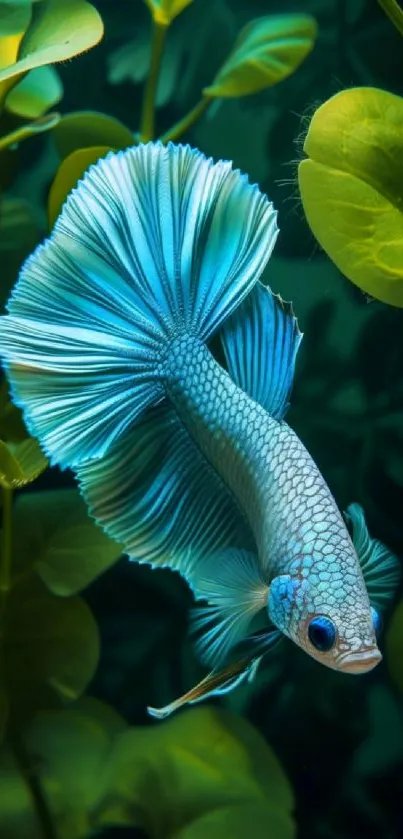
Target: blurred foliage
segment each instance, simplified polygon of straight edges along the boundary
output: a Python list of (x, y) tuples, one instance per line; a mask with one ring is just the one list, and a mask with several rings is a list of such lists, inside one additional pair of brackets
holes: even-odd
[[(402, 602), (386, 616), (384, 662), (372, 673), (358, 679), (326, 670), (285, 641), (263, 665), (253, 688), (245, 685), (225, 700), (233, 715), (213, 709), (219, 700), (154, 726), (145, 715), (146, 704), (163, 705), (194, 683), (200, 672), (186, 633), (190, 595), (182, 579), (167, 570), (158, 572), (119, 559), (120, 551), (89, 518), (69, 474), (50, 468), (4, 388), (0, 391), (0, 479), (3, 495), (0, 588), (0, 727), (4, 741), (0, 753), (0, 835), (12, 839), (110, 837), (117, 826), (133, 835), (195, 839), (207, 836), (293, 838), (293, 805), (300, 839), (400, 838), (403, 774)], [(371, 533), (402, 556), (403, 446), (403, 312), (364, 297), (319, 250), (309, 232), (299, 201), (296, 170), (313, 110), (344, 88), (384, 88), (399, 98), (403, 93), (403, 56), (400, 36), (377, 3), (366, 0), (172, 0), (92, 0), (0, 0), (0, 303), (3, 307), (25, 258), (50, 229), (66, 197), (89, 164), (108, 152), (153, 136), (183, 138), (216, 157), (230, 158), (259, 183), (279, 208), (280, 239), (264, 279), (286, 299), (291, 299), (305, 335), (299, 357), (289, 421), (311, 451), (343, 510), (352, 500), (363, 504)], [(334, 140), (326, 161), (333, 177), (341, 145)], [(355, 103), (347, 118), (352, 134), (362, 129)], [(322, 180), (321, 216), (330, 186)], [(402, 179), (399, 157), (390, 188)], [(326, 133), (337, 133), (336, 121), (326, 119)], [(387, 143), (388, 119), (382, 121), (382, 144)], [(322, 132), (315, 153), (325, 153)], [(238, 715), (249, 716), (253, 729)], [(390, 10), (397, 3), (381, 0)]]
[[(227, 712), (206, 708), (181, 715), (157, 728), (131, 727), (109, 706), (90, 698), (85, 698), (67, 710), (41, 712), (21, 731), (17, 740), (6, 741), (0, 757), (0, 829), (3, 836), (36, 839), (51, 835), (64, 839), (84, 839), (98, 829), (113, 826), (135, 826), (144, 828), (151, 839), (201, 839), (207, 835), (214, 839), (257, 839), (263, 835), (274, 836), (278, 839), (293, 839), (295, 831), (292, 815), (293, 795), (289, 784), (274, 754), (249, 723)], [(34, 766), (38, 786), (31, 789), (27, 776)], [(32, 801), (27, 795), (27, 785), (32, 795)]]

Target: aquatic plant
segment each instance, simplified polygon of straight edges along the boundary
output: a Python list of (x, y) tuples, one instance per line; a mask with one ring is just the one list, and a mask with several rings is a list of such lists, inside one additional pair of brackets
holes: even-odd
[[(376, 299), (403, 308), (403, 175), (401, 163), (403, 148), (401, 129), (403, 118), (403, 98), (373, 87), (359, 87), (342, 91), (320, 106), (312, 117), (303, 147), (306, 157), (300, 163), (298, 169), (298, 183), (306, 218), (317, 240), (343, 274), (360, 288)], [(380, 0), (381, 5), (403, 35), (403, 12), (395, 0)]]

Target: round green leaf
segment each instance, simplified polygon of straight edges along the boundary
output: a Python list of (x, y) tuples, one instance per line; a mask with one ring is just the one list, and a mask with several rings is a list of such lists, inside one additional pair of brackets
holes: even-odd
[(5, 616), (2, 629), (3, 639), (3, 651), (1, 680), (8, 694), (13, 717), (19, 718), (48, 702), (54, 692), (65, 700), (71, 701), (82, 694), (94, 674), (99, 658), (99, 638), (97, 625), (87, 604), (79, 597), (60, 599), (51, 594), (37, 575), (28, 575), (15, 584), (8, 596)]
[(0, 71), (0, 82), (22, 75), (34, 68), (53, 63), (64, 61), (90, 48), (101, 40), (103, 33), (103, 24), (100, 15), (92, 5), (84, 0), (47, 0), (47, 3), (34, 3), (31, 22), (21, 42), (17, 61), (8, 66), (4, 66)]
[(16, 535), (16, 553), (15, 564), (18, 574), (21, 567), (28, 565), (36, 571), (50, 590), (60, 596), (69, 596), (80, 591), (117, 561), (122, 552), (121, 546), (110, 539), (88, 514), (86, 506), (78, 491), (73, 489), (31, 493), (19, 496), (15, 504), (14, 519), (14, 528)]
[(300, 193), (307, 221), (319, 243), (344, 275), (365, 292), (382, 301), (399, 307), (403, 307), (403, 169), (401, 164), (403, 153), (403, 99), (387, 92), (373, 88), (352, 88), (336, 95), (322, 105), (313, 116), (304, 145), (307, 158), (299, 164), (298, 175)]
[(75, 151), (90, 147), (97, 147), (102, 146), (121, 150), (134, 143), (133, 133), (118, 120), (110, 116), (94, 111), (82, 111), (68, 114), (63, 116), (53, 132), (53, 136), (58, 154), (62, 160)]
[(37, 441), (32, 438), (16, 442), (5, 442), (0, 439), (0, 484), (4, 487), (10, 489), (20, 488), (34, 481), (48, 466), (48, 462)]
[[(244, 720), (229, 713), (205, 707), (187, 711), (158, 726), (127, 731), (116, 743), (104, 781), (104, 792), (100, 799), (98, 810), (101, 823), (134, 824), (142, 814), (143, 826), (152, 839), (164, 839), (168, 836), (184, 839), (197, 839), (204, 836), (221, 837), (229, 835), (242, 839), (272, 835), (279, 839), (292, 839), (295, 833), (292, 815), (293, 797), (289, 784), (274, 754), (257, 731)], [(255, 828), (249, 819), (253, 811), (256, 818)]]
[(68, 195), (82, 177), (91, 164), (96, 163), (100, 157), (104, 156), (112, 149), (108, 146), (97, 146), (78, 150), (70, 154), (62, 163), (58, 170), (49, 192), (48, 205), (48, 215), (49, 227), (52, 227), (58, 216)]
[(31, 12), (32, 0), (0, 0), (0, 37), (14, 35), (25, 31), (30, 20)]
[(387, 631), (385, 644), (388, 667), (390, 673), (393, 680), (402, 694), (403, 692), (403, 600), (397, 606), (393, 614)]
[(63, 95), (63, 86), (58, 73), (53, 67), (47, 66), (43, 66), (35, 69), (28, 73), (11, 91), (8, 95), (6, 101), (6, 106), (7, 110), (19, 116), (32, 119), (35, 119), (43, 115), (48, 109), (52, 107), (60, 101)]
[(145, 0), (146, 4), (150, 9), (154, 22), (163, 26), (167, 26), (189, 5), (194, 1), (192, 0)]
[(211, 98), (222, 97), (236, 97), (255, 93), (278, 83), (289, 76), (297, 69), (313, 48), (317, 33), (317, 25), (315, 19), (308, 15), (296, 14), (263, 17), (252, 21), (242, 29), (232, 51), (211, 85), (203, 90), (204, 95)]
[(43, 830), (36, 813), (31, 791), (23, 775), (18, 761), (10, 746), (0, 749), (0, 836), (6, 839), (44, 839)]

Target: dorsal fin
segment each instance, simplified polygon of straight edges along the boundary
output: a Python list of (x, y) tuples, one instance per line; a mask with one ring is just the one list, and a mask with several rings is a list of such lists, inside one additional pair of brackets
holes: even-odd
[(272, 293), (270, 289), (257, 282), (254, 288), (225, 324), (220, 335), (229, 372), (235, 383), (266, 409), (270, 415), (276, 419), (282, 419), (287, 409), (294, 376), (295, 360), (302, 337), (291, 305)]

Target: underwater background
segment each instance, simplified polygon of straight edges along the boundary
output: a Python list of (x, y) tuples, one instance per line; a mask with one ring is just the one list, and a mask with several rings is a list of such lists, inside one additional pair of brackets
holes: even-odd
[[(190, 592), (178, 575), (129, 563), (88, 518), (71, 473), (52, 468), (28, 438), (18, 411), (10, 404), (4, 381), (0, 397), (0, 478), (4, 489), (0, 629), (0, 839), (78, 839), (88, 837), (266, 837), (270, 839), (355, 839), (362, 836), (397, 839), (403, 835), (403, 604), (401, 587), (386, 615), (381, 645), (385, 658), (373, 672), (356, 678), (326, 669), (289, 643), (268, 655), (255, 682), (159, 724), (147, 717), (146, 705), (161, 705), (184, 692), (201, 674), (187, 635)], [(263, 279), (294, 307), (304, 338), (299, 355), (288, 421), (310, 451), (342, 510), (355, 500), (363, 506), (370, 533), (403, 558), (403, 303), (392, 305), (349, 280), (319, 244), (307, 222), (298, 185), (298, 164), (304, 156), (303, 144), (314, 111), (341, 90), (369, 86), (403, 97), (403, 40), (382, 5), (372, 0), (187, 0), (169, 25), (156, 99), (154, 136), (163, 136), (200, 101), (200, 93), (220, 71), (239, 31), (253, 19), (271, 15), (309, 15), (317, 21), (317, 36), (293, 73), (244, 95), (214, 96), (180, 138), (211, 156), (232, 160), (268, 195), (279, 212), (280, 236)], [(0, 2), (0, 301), (3, 308), (24, 260), (47, 233), (66, 195), (89, 164), (110, 148), (127, 147), (140, 129), (144, 90), (149, 73), (152, 13), (165, 5), (141, 0), (92, 0), (103, 22), (103, 34), (81, 0), (38, 0), (34, 2)], [(50, 8), (49, 23), (38, 22), (27, 55), (40, 49), (40, 36), (52, 39), (49, 56), (31, 66), (49, 69), (18, 97), (1, 70), (24, 57), (13, 52), (13, 40), (40, 6)], [(65, 46), (81, 34), (83, 40), (71, 54), (57, 52), (58, 37)], [(12, 519), (12, 546), (4, 530)]]

